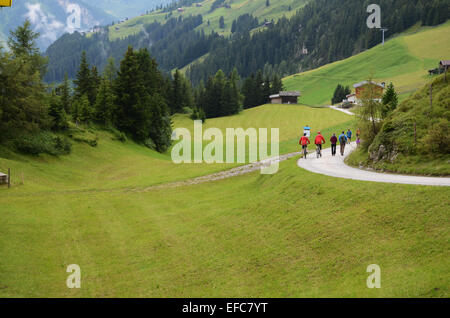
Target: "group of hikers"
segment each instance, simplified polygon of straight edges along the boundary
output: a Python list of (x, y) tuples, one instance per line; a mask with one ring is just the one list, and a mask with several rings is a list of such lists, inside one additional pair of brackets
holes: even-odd
[[(344, 130), (338, 137), (334, 132), (330, 139), (332, 156), (335, 156), (337, 151), (337, 144), (339, 141), (340, 147), (340, 152), (341, 156), (344, 156), (345, 149), (346, 145), (351, 143), (352, 139), (353, 133), (349, 128), (346, 133)], [(299, 143), (302, 147), (302, 154), (304, 153), (306, 159), (307, 149), (308, 145), (311, 143), (309, 138), (310, 136), (310, 126), (305, 126), (303, 135), (300, 139)], [(319, 130), (315, 138), (314, 142), (317, 148), (317, 152), (318, 156), (322, 157), (322, 145), (327, 142)], [(361, 140), (360, 139), (361, 133), (358, 127), (356, 134), (356, 143), (359, 148)]]

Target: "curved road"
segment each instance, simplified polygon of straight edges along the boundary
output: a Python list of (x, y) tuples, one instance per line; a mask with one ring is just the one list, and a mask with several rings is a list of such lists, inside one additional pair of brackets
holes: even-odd
[(341, 156), (339, 152), (339, 144), (337, 147), (337, 153), (334, 158), (331, 154), (331, 148), (324, 149), (322, 152), (322, 158), (317, 159), (315, 152), (308, 154), (307, 159), (299, 159), (297, 165), (302, 168), (312, 172), (329, 176), (348, 179), (377, 182), (419, 185), (436, 186), (450, 186), (450, 178), (446, 177), (434, 177), (412, 176), (374, 172), (351, 167), (345, 164), (344, 160), (352, 151), (356, 149), (356, 144), (352, 143), (351, 145), (347, 145), (346, 148), (345, 155)]

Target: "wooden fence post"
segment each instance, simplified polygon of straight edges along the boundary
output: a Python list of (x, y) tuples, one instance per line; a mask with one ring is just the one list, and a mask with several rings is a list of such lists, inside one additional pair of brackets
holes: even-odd
[(414, 122), (414, 139), (415, 145), (417, 142), (417, 135), (416, 122)]
[(430, 107), (432, 112), (433, 102), (432, 93), (433, 91), (432, 84), (430, 84)]

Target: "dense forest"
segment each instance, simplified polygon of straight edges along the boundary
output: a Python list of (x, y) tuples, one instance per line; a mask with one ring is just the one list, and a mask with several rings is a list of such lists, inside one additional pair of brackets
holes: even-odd
[(93, 125), (111, 131), (122, 141), (128, 136), (134, 140), (162, 153), (170, 146), (172, 129), (168, 104), (173, 100), (172, 89), (176, 84), (162, 74), (147, 49), (134, 50), (132, 46), (128, 48), (117, 70), (112, 58), (109, 62), (103, 73), (99, 73), (95, 65), (89, 65), (85, 52), (81, 56), (80, 66), (75, 77), (73, 90), (66, 75), (62, 84), (56, 87), (46, 85), (42, 80), (48, 61), (41, 56), (36, 45), (38, 34), (32, 31), (30, 23), (27, 19), (23, 26), (18, 27), (16, 31), (12, 32), (8, 42), (10, 53), (0, 49), (0, 79), (2, 86), (0, 93), (0, 143), (14, 150), (31, 154), (47, 153), (57, 155), (70, 153), (71, 140), (88, 142), (91, 146), (96, 146), (96, 140), (80, 140), (73, 137), (76, 132)]
[(25, 24), (12, 33), (8, 43), (10, 53), (0, 49), (0, 79), (2, 86), (0, 93), (0, 143), (14, 150), (34, 155), (45, 153), (55, 155), (68, 154), (71, 149), (71, 140), (85, 142), (92, 146), (97, 146), (96, 140), (83, 137), (76, 137), (77, 132), (89, 130), (93, 127), (110, 131), (121, 141), (131, 138), (135, 141), (160, 152), (166, 151), (171, 146), (171, 115), (177, 113), (190, 114), (192, 119), (205, 119), (236, 114), (244, 108), (253, 107), (267, 102), (269, 95), (282, 89), (280, 77), (263, 77), (261, 72), (246, 79), (241, 93), (240, 78), (236, 69), (227, 75), (221, 70), (208, 78), (205, 85), (200, 85), (194, 89), (189, 81), (177, 69), (171, 77), (161, 72), (156, 61), (145, 47), (137, 50), (129, 46), (117, 67), (114, 58), (109, 58), (103, 72), (99, 72), (98, 66), (90, 63), (85, 50), (81, 53), (79, 65), (72, 84), (66, 72), (63, 82), (56, 86), (45, 84), (43, 80), (49, 61), (40, 54), (36, 44), (39, 34), (32, 31), (30, 21), (26, 20)]
[[(120, 58), (130, 45), (137, 49), (147, 48), (165, 73), (193, 63), (185, 73), (195, 86), (204, 83), (221, 69), (226, 75), (236, 69), (240, 77), (244, 79), (262, 70), (265, 75), (275, 75), (282, 76), (317, 67), (352, 55), (377, 45), (381, 40), (381, 32), (376, 29), (368, 29), (366, 25), (368, 0), (315, 0), (310, 2), (289, 19), (283, 18), (253, 33), (254, 28), (265, 23), (247, 14), (235, 20), (232, 26), (232, 34), (228, 37), (220, 36), (214, 32), (208, 34), (196, 29), (203, 21), (202, 15), (174, 18), (167, 14), (165, 24), (155, 22), (144, 26), (144, 30), (137, 34), (113, 41), (109, 40), (108, 27), (88, 37), (78, 33), (63, 36), (50, 47), (46, 53), (50, 60), (46, 81), (50, 82), (62, 80), (66, 71), (72, 79), (76, 72), (82, 51), (86, 51), (88, 59), (101, 70), (106, 66), (108, 57)], [(449, 17), (448, 0), (380, 0), (383, 27), (389, 28), (387, 37), (403, 31), (420, 21), (424, 25), (435, 25), (445, 22)], [(175, 9), (176, 5), (167, 7), (168, 12)], [(203, 56), (202, 61), (193, 62)], [(303, 48), (307, 49), (308, 53), (304, 52)]]

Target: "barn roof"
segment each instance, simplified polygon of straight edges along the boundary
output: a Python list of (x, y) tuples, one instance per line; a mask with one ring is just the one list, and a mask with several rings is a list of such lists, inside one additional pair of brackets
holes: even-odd
[(4, 177), (8, 175), (5, 174), (0, 172), (0, 177)]
[(364, 82), (357, 83), (353, 85), (355, 89), (356, 88), (361, 87), (366, 85), (370, 83), (374, 85), (376, 85), (380, 87), (381, 87), (385, 88), (384, 87), (383, 85), (372, 81), (371, 82), (367, 81), (362, 81)]
[(446, 66), (450, 66), (450, 60), (442, 60), (441, 62), (440, 60), (440, 65)]
[(300, 92), (298, 91), (282, 91), (278, 93), (280, 94), (271, 95), (270, 98), (273, 99), (271, 98), (288, 97), (297, 97), (301, 96)]

